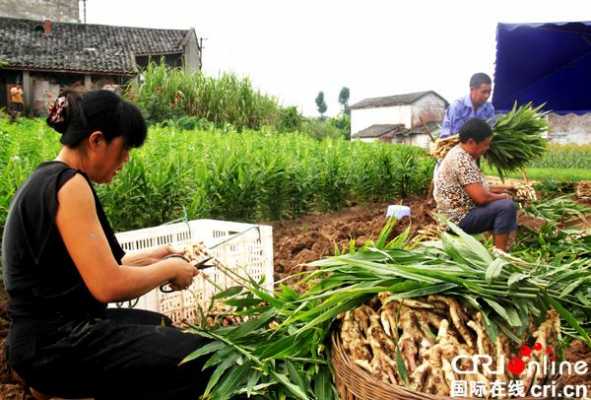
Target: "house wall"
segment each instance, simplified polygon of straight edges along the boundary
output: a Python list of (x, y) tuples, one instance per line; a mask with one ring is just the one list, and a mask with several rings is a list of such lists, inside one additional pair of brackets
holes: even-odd
[(354, 134), (374, 124), (403, 124), (408, 128), (410, 128), (412, 121), (412, 114), (411, 107), (407, 105), (402, 106), (386, 107), (373, 108), (357, 109), (351, 110), (351, 133)]
[(0, 16), (5, 17), (19, 18), (37, 20), (41, 21), (47, 19), (57, 22), (79, 22), (79, 7), (78, 0), (0, 0)]
[(560, 144), (591, 144), (591, 113), (580, 115), (573, 114), (561, 115), (551, 113), (548, 118), (549, 126), (549, 132), (548, 137), (550, 142)]
[(414, 102), (412, 109), (412, 128), (431, 122), (441, 123), (444, 116), (446, 104), (444, 100), (431, 93)]
[[(84, 90), (107, 89), (120, 93), (121, 85), (125, 82), (125, 78), (117, 76), (99, 75), (65, 74), (30, 72), (31, 89), (30, 90), (29, 98), (24, 100), (28, 106), (28, 112), (33, 115), (46, 115), (48, 106), (53, 103), (62, 89), (69, 88)], [(89, 87), (85, 87), (85, 82), (89, 83)]]
[(397, 136), (392, 139), (392, 143), (399, 144), (404, 144), (417, 146), (425, 149), (429, 150), (431, 143), (430, 137), (426, 134), (413, 134), (415, 135), (403, 136)]
[(201, 58), (201, 53), (195, 32), (192, 29), (189, 33), (189, 39), (184, 47), (185, 51), (183, 55), (183, 64), (185, 72), (192, 73), (201, 70), (202, 65)]

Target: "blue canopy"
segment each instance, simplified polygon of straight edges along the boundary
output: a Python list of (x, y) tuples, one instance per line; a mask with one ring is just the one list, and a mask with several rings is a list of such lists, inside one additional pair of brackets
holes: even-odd
[(564, 23), (510, 24), (499, 23), (497, 27), (497, 48), (493, 102), (497, 111), (504, 112), (510, 110), (516, 101), (521, 106), (531, 101), (536, 105), (546, 103), (545, 109), (561, 114), (572, 113), (582, 114), (591, 111), (591, 22), (568, 22)]

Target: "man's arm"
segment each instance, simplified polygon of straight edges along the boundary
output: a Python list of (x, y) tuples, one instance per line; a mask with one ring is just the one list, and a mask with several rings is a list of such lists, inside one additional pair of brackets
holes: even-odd
[(496, 118), (495, 109), (492, 103), (486, 103), (485, 106), (485, 112), (483, 116), (484, 118), (490, 126), (494, 128), (494, 127), (496, 123)]
[(444, 138), (449, 136), (452, 135), (451, 129), (452, 127), (452, 120), (454, 116), (454, 112), (453, 105), (450, 105), (445, 113), (443, 121), (440, 130), (440, 138)]
[(461, 114), (460, 107), (462, 107), (462, 102), (456, 101), (450, 104), (444, 116), (440, 131), (440, 138), (444, 138), (452, 135), (458, 133), (459, 130), (458, 125), (458, 118)]

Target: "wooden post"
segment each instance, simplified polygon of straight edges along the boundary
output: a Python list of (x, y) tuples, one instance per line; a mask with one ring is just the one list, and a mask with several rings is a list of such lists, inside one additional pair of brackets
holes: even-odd
[(23, 71), (22, 88), (23, 86), (24, 103), (25, 113), (30, 112), (33, 99), (32, 80), (29, 71)]
[(92, 88), (92, 82), (91, 75), (88, 75), (88, 74), (84, 76), (84, 86), (87, 91), (90, 91)]

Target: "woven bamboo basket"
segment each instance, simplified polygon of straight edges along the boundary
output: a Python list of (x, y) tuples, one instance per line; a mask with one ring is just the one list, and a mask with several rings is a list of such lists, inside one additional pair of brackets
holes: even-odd
[[(335, 383), (340, 400), (448, 400), (469, 399), (464, 397), (453, 397), (440, 396), (423, 393), (408, 389), (398, 385), (387, 384), (377, 379), (355, 364), (352, 361), (343, 349), (339, 335), (333, 332), (331, 339), (332, 345), (331, 358)], [(536, 400), (545, 399), (544, 397), (520, 397), (521, 400)]]

